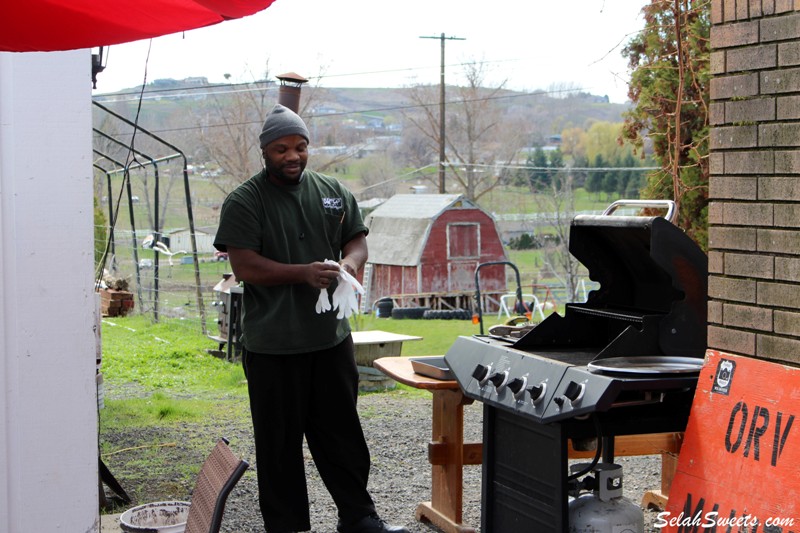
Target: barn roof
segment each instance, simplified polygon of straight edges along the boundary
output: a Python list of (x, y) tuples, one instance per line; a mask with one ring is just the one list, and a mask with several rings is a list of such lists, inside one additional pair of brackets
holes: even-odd
[(366, 217), (365, 222), (369, 228), (368, 242), (369, 250), (369, 263), (411, 266), (419, 264), (424, 247), (434, 221), (445, 211), (452, 208), (481, 209), (476, 205), (459, 194), (398, 194), (393, 196)]

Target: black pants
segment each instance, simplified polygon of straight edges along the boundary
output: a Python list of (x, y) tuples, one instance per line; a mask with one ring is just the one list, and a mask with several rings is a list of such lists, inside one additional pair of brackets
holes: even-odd
[(310, 529), (309, 504), (306, 484), (303, 451), (304, 435), (315, 464), (338, 509), (339, 518), (347, 524), (376, 511), (367, 489), (370, 457), (356, 408), (358, 385), (358, 371), (355, 362), (352, 338), (348, 336), (341, 344), (330, 349), (310, 353), (279, 355), (244, 352), (242, 360), (248, 385), (256, 448), (256, 464), (260, 506), (266, 529), (270, 532), (293, 531), (306, 531)]

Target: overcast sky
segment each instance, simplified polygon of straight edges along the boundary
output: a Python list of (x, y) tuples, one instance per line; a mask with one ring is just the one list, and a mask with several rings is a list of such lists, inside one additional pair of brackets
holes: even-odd
[(133, 87), (147, 80), (206, 76), (210, 82), (224, 82), (227, 73), (233, 83), (262, 79), (268, 62), (270, 77), (287, 72), (295, 72), (328, 87), (400, 87), (421, 83), (438, 83), (440, 72), (441, 34), (463, 40), (445, 40), (446, 83), (463, 83), (463, 62), (485, 62), (486, 85), (496, 86), (505, 81), (507, 89), (524, 90), (574, 88), (600, 95), (608, 95), (612, 102), (626, 102), (629, 76), (621, 50), (627, 42), (644, 24), (640, 11), (648, 0), (406, 0), (391, 3), (378, 0), (277, 0), (267, 9), (252, 16), (178, 34), (113, 46), (107, 52), (107, 69), (99, 75), (95, 95)]

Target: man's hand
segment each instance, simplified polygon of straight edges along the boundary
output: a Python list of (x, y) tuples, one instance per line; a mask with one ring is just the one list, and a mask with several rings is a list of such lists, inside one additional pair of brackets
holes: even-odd
[(306, 277), (305, 281), (311, 286), (318, 289), (327, 289), (331, 284), (339, 275), (339, 266), (335, 264), (331, 264), (323, 262), (315, 262), (306, 265)]
[(345, 258), (340, 263), (341, 268), (353, 277), (357, 277), (357, 267), (352, 260)]

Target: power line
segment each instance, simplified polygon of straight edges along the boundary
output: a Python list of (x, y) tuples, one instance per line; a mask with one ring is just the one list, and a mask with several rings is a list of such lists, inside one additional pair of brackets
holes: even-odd
[[(257, 81), (237, 83), (225, 83), (196, 85), (180, 87), (168, 87), (158, 88), (152, 85), (148, 88), (145, 84), (143, 93), (148, 95), (175, 92), (183, 92), (199, 90), (204, 90), (220, 88), (220, 89), (241, 87), (257, 85), (278, 86), (273, 80), (257, 80)], [(141, 87), (128, 91), (119, 91), (111, 93), (103, 93), (92, 96), (94, 98), (103, 98), (117, 96), (138, 96), (142, 92), (142, 88)], [(173, 80), (180, 83), (186, 80)], [(250, 90), (259, 90), (255, 88)]]

